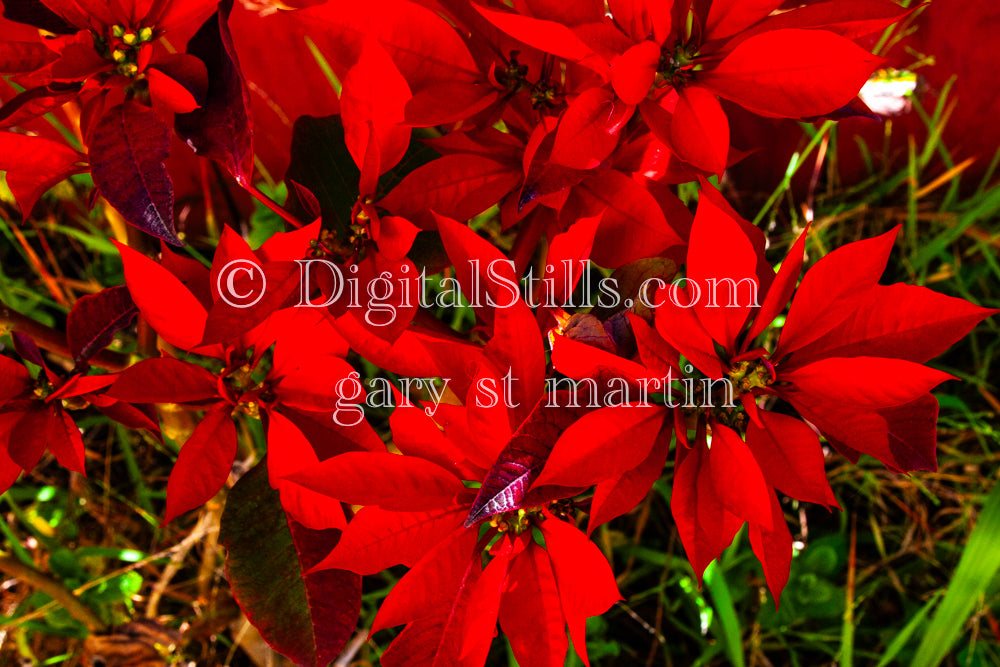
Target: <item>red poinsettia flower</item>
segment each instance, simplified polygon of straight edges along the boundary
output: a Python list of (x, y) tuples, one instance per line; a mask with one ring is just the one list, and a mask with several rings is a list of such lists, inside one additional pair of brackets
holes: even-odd
[[(773, 396), (784, 400), (853, 462), (866, 452), (898, 472), (935, 469), (937, 402), (929, 391), (951, 375), (922, 365), (963, 336), (978, 322), (996, 312), (913, 285), (878, 285), (897, 231), (842, 247), (815, 263), (796, 290), (806, 233), (795, 243), (777, 275), (763, 261), (763, 234), (734, 213), (713, 189), (705, 188), (696, 217), (688, 257), (688, 288), (670, 295), (662, 289), (656, 313), (657, 333), (709, 379), (727, 380), (734, 393), (727, 406), (720, 395), (704, 395), (706, 407), (678, 408), (677, 436), (687, 446), (678, 448), (673, 510), (689, 555), (699, 572), (726, 547), (744, 520), (751, 524), (751, 543), (762, 562), (776, 600), (787, 577), (792, 542), (772, 487), (801, 500), (832, 506), (837, 504), (826, 482), (820, 440), (810, 426), (786, 414), (772, 411)], [(774, 352), (754, 346), (791, 298), (791, 306)], [(687, 432), (697, 432), (689, 443)]]
[[(244, 185), (248, 186), (252, 163), (247, 90), (235, 58), (227, 24), (231, 1), (219, 3), (217, 11), (190, 40), (186, 54), (159, 40), (165, 33), (210, 11), (216, 3), (205, 0), (150, 0), (103, 3), (68, 0), (13, 0), (4, 4), (4, 17), (59, 35), (53, 39), (5, 43), (0, 54), (0, 73), (13, 74), (12, 80), (26, 90), (0, 106), (0, 128), (14, 128), (77, 99), (80, 104), (79, 139), (86, 147), (91, 175), (100, 193), (129, 223), (174, 245), (183, 245), (173, 228), (173, 186), (164, 163), (170, 152), (171, 129), (160, 115), (173, 113), (177, 132), (195, 152), (219, 161)], [(0, 131), (0, 153), (15, 152), (15, 159), (0, 159), (0, 166), (16, 175), (18, 201), (26, 218), (43, 189), (83, 169), (83, 157), (64, 147), (46, 159), (52, 142)]]
[(148, 95), (178, 113), (190, 112), (199, 106), (207, 87), (207, 71), (203, 62), (191, 55), (169, 53), (156, 43), (167, 32), (210, 12), (216, 3), (209, 0), (122, 2), (78, 2), (74, 0), (8, 0), (4, 5), (4, 16), (10, 20), (26, 23), (61, 36), (57, 38), (32, 42), (9, 42), (4, 45), (4, 62), (0, 64), (1, 73), (15, 75), (16, 80), (36, 84), (0, 107), (0, 127), (11, 127), (58, 108), (84, 91), (97, 88), (128, 89), (132, 95)]
[[(425, 408), (401, 401), (391, 417), (394, 444), (403, 454), (364, 452), (341, 454), (291, 475), (290, 480), (341, 501), (364, 506), (347, 525), (336, 548), (316, 569), (343, 569), (369, 575), (400, 563), (412, 567), (383, 604), (372, 630), (407, 624), (382, 659), (387, 665), (410, 664), (419, 655), (421, 662), (448, 661), (469, 666), (483, 664), (498, 618), (520, 660), (530, 655), (536, 664), (563, 665), (568, 646), (565, 635), (567, 623), (577, 652), (586, 660), (584, 625), (586, 617), (601, 613), (620, 598), (607, 562), (593, 543), (567, 522), (566, 506), (551, 499), (523, 498), (523, 491), (538, 474), (544, 455), (562, 429), (572, 423), (580, 411), (538, 404), (512, 435), (509, 410), (499, 402), (486, 409), (487, 392), (473, 399), (465, 408), (440, 404)], [(546, 608), (543, 623), (527, 622), (522, 611), (530, 605)], [(532, 528), (539, 528), (546, 539), (544, 549), (532, 540)], [(478, 495), (463, 480), (483, 481)], [(484, 570), (482, 564), (484, 548), (492, 559)], [(484, 534), (478, 523), (490, 518)], [(498, 379), (487, 371), (480, 378)]]
[(47, 449), (53, 454), (59, 463), (68, 469), (85, 475), (85, 450), (80, 430), (69, 413), (69, 409), (82, 409), (91, 404), (115, 420), (134, 428), (144, 428), (156, 432), (157, 426), (143, 410), (119, 403), (104, 392), (115, 380), (115, 375), (88, 375), (78, 371), (64, 378), (49, 367), (33, 339), (14, 331), (15, 349), (22, 359), (40, 368), (35, 378), (25, 366), (7, 357), (0, 356), (0, 489), (6, 490), (15, 482), (20, 472), (33, 470)]
[[(140, 313), (168, 344), (219, 360), (222, 367), (214, 373), (199, 365), (168, 356), (143, 360), (119, 374), (109, 396), (133, 403), (175, 403), (206, 412), (184, 445), (168, 483), (166, 521), (203, 504), (224, 485), (236, 455), (237, 439), (232, 415), (243, 413), (265, 421), (269, 446), (269, 473), (289, 512), (307, 527), (326, 528), (345, 522), (340, 507), (289, 483), (278, 483), (279, 477), (318, 461), (318, 457), (353, 449), (382, 449), (381, 442), (365, 421), (345, 428), (331, 418), (344, 399), (361, 391), (345, 359), (349, 349), (321, 308), (290, 308), (299, 298), (299, 268), (294, 260), (307, 256), (318, 227), (318, 222), (297, 231), (277, 234), (254, 252), (232, 229), (225, 229), (210, 270), (166, 251), (160, 264), (121, 244), (127, 286)], [(258, 301), (251, 305), (233, 300), (263, 287)], [(275, 348), (266, 365), (261, 363), (272, 344)]]
[[(815, 428), (852, 461), (867, 452), (898, 472), (935, 468), (937, 402), (929, 391), (951, 375), (920, 365), (945, 349), (993, 311), (919, 287), (878, 284), (896, 232), (839, 248), (810, 269), (796, 291), (806, 236), (802, 234), (777, 273), (764, 261), (764, 234), (738, 216), (713, 188), (704, 183), (690, 238), (686, 277), (657, 291), (654, 330), (641, 317), (629, 316), (638, 363), (625, 359), (603, 328), (595, 335), (564, 321), (554, 338), (553, 363), (558, 370), (573, 378), (621, 378), (650, 392), (650, 381), (671, 377), (678, 383), (660, 387), (679, 442), (671, 506), (683, 544), (698, 576), (727, 547), (743, 523), (750, 524), (750, 538), (776, 600), (787, 580), (792, 544), (775, 489), (798, 499), (831, 507), (837, 504), (825, 476), (823, 451)], [(595, 501), (615, 495), (639, 499), (660, 474), (666, 449), (641, 445), (648, 458), (637, 458), (621, 477), (599, 482)], [(759, 346), (790, 299), (792, 304), (774, 352)], [(800, 418), (775, 410), (774, 400), (782, 399)], [(691, 392), (699, 371), (705, 377), (697, 393)], [(546, 482), (548, 465), (536, 484)], [(604, 350), (591, 345), (606, 340)]]
[[(610, 2), (609, 15), (578, 25), (557, 20), (483, 8), (477, 9), (500, 30), (536, 48), (590, 68), (609, 81), (619, 100), (627, 105), (637, 105), (652, 133), (697, 173), (721, 173), (731, 161), (728, 121), (716, 95), (766, 116), (810, 118), (832, 113), (851, 102), (880, 60), (850, 41), (902, 19), (906, 12), (890, 2), (877, 2), (848, 6), (832, 1), (771, 16), (781, 0), (749, 4), (724, 1), (697, 3)], [(603, 96), (604, 110), (612, 108), (608, 101), (610, 91), (588, 91), (588, 95)]]

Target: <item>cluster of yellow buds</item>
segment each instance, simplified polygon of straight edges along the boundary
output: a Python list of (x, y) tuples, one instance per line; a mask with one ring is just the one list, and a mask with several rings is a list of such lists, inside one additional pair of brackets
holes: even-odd
[(114, 25), (111, 30), (111, 39), (112, 49), (109, 56), (117, 65), (118, 73), (131, 78), (139, 74), (139, 50), (146, 44), (153, 40), (154, 32), (152, 28), (146, 27), (136, 30), (128, 29), (120, 25)]

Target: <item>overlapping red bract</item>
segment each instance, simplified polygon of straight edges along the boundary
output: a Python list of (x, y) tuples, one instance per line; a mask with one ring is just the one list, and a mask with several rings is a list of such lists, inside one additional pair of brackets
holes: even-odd
[[(865, 452), (895, 471), (934, 470), (937, 404), (930, 390), (951, 376), (923, 365), (994, 312), (920, 287), (879, 284), (898, 230), (836, 249), (801, 275), (808, 231), (801, 234), (776, 273), (765, 256), (766, 234), (738, 216), (708, 180), (742, 157), (731, 145), (723, 99), (765, 116), (811, 119), (860, 111), (856, 92), (881, 61), (855, 42), (907, 14), (889, 2), (822, 2), (778, 14), (772, 2), (608, 2), (551, 3), (382, 0), (359, 4), (329, 0), (284, 15), (315, 43), (344, 88), (329, 104), (339, 118), (302, 118), (294, 127), (286, 218), (297, 230), (276, 234), (255, 250), (230, 227), (222, 233), (210, 268), (164, 248), (157, 260), (119, 243), (127, 284), (81, 300), (67, 322), (74, 373), (55, 374), (30, 338), (14, 334), (20, 362), (0, 356), (0, 487), (7, 488), (49, 449), (65, 467), (84, 473), (84, 443), (69, 412), (90, 403), (125, 425), (157, 431), (150, 405), (169, 403), (203, 415), (184, 443), (167, 485), (166, 522), (205, 503), (225, 485), (237, 451), (236, 420), (261, 419), (268, 438), (267, 481), (279, 493), (292, 538), (307, 589), (335, 579), (356, 590), (355, 578), (401, 564), (411, 568), (384, 602), (371, 631), (405, 624), (381, 664), (482, 665), (499, 622), (521, 664), (562, 665), (570, 642), (586, 663), (585, 618), (604, 612), (620, 598), (609, 563), (576, 523), (589, 513), (587, 531), (634, 508), (661, 474), (674, 446), (672, 511), (682, 543), (698, 578), (745, 524), (776, 602), (788, 578), (792, 543), (778, 493), (831, 508), (838, 505), (825, 474), (821, 438), (854, 462)], [(177, 113), (173, 130), (200, 156), (216, 161), (254, 195), (251, 93), (275, 75), (242, 70), (228, 23), (234, 3), (223, 1), (179, 55), (162, 51), (159, 36), (213, 10), (207, 2), (112, 2), (4, 0), (5, 20), (43, 28), (57, 37), (0, 44), (0, 70), (26, 89), (1, 107), (0, 163), (26, 217), (48, 186), (89, 168), (97, 187), (130, 224), (175, 244), (166, 108)], [(344, 422), (340, 413), (368, 398), (348, 360), (362, 358), (397, 375), (447, 379), (444, 403), (391, 390), (391, 448), (366, 421)], [(88, 375), (87, 362), (137, 313), (160, 336), (160, 353), (113, 375)], [(476, 327), (458, 333), (418, 304), (418, 267), (430, 276), (449, 266), (451, 286), (475, 306)], [(612, 270), (622, 299), (586, 314), (566, 312), (588, 260)], [(87, 152), (15, 129), (70, 102), (82, 106), (79, 140)], [(232, 305), (218, 293), (231, 261), (256, 266), (268, 287), (253, 306)], [(644, 388), (668, 376), (731, 382), (733, 397), (704, 390), (695, 404), (675, 405), (683, 384)], [(330, 642), (293, 652), (256, 601), (250, 617), (274, 645), (313, 662), (337, 653)], [(496, 205), (502, 230), (515, 230), (513, 246), (504, 251), (466, 223)], [(333, 618), (343, 642), (349, 611), (312, 607), (304, 613), (311, 633)], [(700, 199), (693, 216), (668, 186), (699, 181)], [(307, 91), (262, 90), (274, 110), (287, 95), (326, 96), (326, 81)], [(329, 263), (357, 281), (357, 298), (338, 290)], [(544, 279), (518, 294), (518, 281), (537, 259)], [(563, 378), (591, 381), (580, 397), (546, 382)], [(231, 283), (238, 292), (253, 290), (256, 278), (246, 271)], [(413, 141), (413, 128), (433, 128), (427, 151)], [(723, 285), (714, 304), (698, 294), (711, 280)], [(310, 535), (339, 535), (329, 555)], [(371, 309), (388, 305), (393, 317), (375, 323)], [(688, 287), (666, 288), (682, 265)], [(412, 295), (379, 296), (386, 283)], [(774, 320), (788, 310), (775, 344)], [(316, 137), (337, 139), (329, 146), (308, 145)], [(639, 289), (650, 278), (663, 289)]]

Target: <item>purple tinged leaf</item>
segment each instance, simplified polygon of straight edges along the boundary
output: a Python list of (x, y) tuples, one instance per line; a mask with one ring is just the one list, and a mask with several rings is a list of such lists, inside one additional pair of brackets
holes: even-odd
[(45, 365), (39, 349), (34, 341), (25, 334), (16, 331), (11, 334), (16, 352), (24, 359), (44, 369)]
[(176, 235), (173, 225), (173, 186), (163, 162), (169, 155), (170, 130), (154, 111), (135, 102), (129, 101), (112, 108), (97, 121), (90, 137), (91, 172), (95, 183), (104, 197), (130, 224), (173, 245), (184, 245)]
[(127, 326), (131, 323), (138, 311), (126, 286), (115, 286), (103, 290), (95, 294), (82, 297), (76, 302), (67, 319), (67, 336), (71, 352), (76, 363), (87, 360), (110, 343), (115, 332)]
[(205, 102), (200, 109), (175, 116), (175, 128), (178, 134), (199, 155), (213, 159), (223, 166), (242, 184), (249, 184), (253, 169), (252, 124), (249, 113), (250, 99), (248, 87), (241, 71), (228, 25), (228, 18), (233, 6), (233, 0), (222, 0), (218, 12), (208, 19), (188, 43), (187, 53), (201, 59), (208, 69), (209, 83)]
[[(579, 418), (583, 412), (580, 408), (550, 407), (546, 405), (547, 397), (543, 397), (514, 434), (487, 474), (464, 523), (467, 528), (490, 516), (520, 508), (527, 491), (540, 473), (553, 446), (563, 431)], [(557, 394), (552, 402), (554, 406), (566, 405), (569, 401)]]

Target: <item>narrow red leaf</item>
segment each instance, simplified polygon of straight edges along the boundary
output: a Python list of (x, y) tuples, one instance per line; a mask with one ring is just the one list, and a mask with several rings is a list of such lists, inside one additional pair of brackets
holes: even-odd
[(345, 569), (363, 575), (375, 574), (387, 568), (402, 564), (411, 567), (436, 545), (461, 526), (467, 507), (463, 505), (429, 512), (390, 512), (375, 506), (364, 507), (351, 520), (343, 534), (337, 548), (313, 569)]
[(699, 169), (720, 176), (727, 166), (730, 133), (728, 119), (715, 95), (698, 86), (688, 86), (680, 89), (678, 102), (670, 126), (670, 144), (679, 158)]
[(59, 108), (79, 95), (83, 84), (75, 82), (71, 83), (53, 82), (48, 85), (28, 89), (5, 102), (0, 109), (0, 128), (8, 128), (20, 125)]
[(670, 4), (657, 2), (653, 0), (608, 0), (608, 7), (616, 23), (620, 26), (636, 41), (645, 39), (652, 36), (660, 43), (664, 42), (671, 34), (672, 20)]
[[(505, 588), (499, 609), (499, 620), (519, 664), (547, 667), (562, 667), (565, 662), (568, 643), (559, 591), (548, 553), (532, 541), (525, 550), (512, 559)], [(524, 613), (528, 609), (533, 609), (534, 613)]]
[(807, 271), (795, 295), (783, 328), (774, 358), (779, 359), (810, 343), (831, 330), (851, 315), (865, 297), (865, 292), (877, 283), (884, 270), (899, 227), (877, 237), (848, 244), (833, 251), (821, 259)]
[(37, 70), (54, 61), (59, 57), (57, 53), (51, 50), (43, 43), (37, 42), (0, 41), (0, 74), (18, 74)]
[(712, 440), (709, 455), (717, 495), (727, 510), (749, 523), (760, 525), (769, 531), (773, 528), (770, 505), (768, 499), (769, 494), (773, 494), (750, 450), (739, 434), (728, 427), (713, 422), (712, 427)]
[(950, 374), (905, 360), (876, 357), (862, 357), (842, 358), (838, 357), (818, 360), (788, 372), (779, 373), (780, 381), (790, 383), (796, 390), (842, 405), (868, 409), (878, 409), (899, 406), (917, 399), (945, 380), (954, 379)]
[(369, 38), (365, 43), (358, 61), (345, 77), (341, 97), (341, 114), (344, 124), (346, 145), (359, 168), (363, 168), (370, 141), (376, 141), (379, 154), (379, 174), (393, 168), (404, 155), (409, 145), (410, 129), (404, 125), (404, 110), (411, 97), (409, 86), (385, 50), (375, 38)]
[(182, 447), (180, 453), (168, 480), (165, 516), (161, 525), (165, 525), (183, 513), (201, 506), (213, 497), (224, 485), (232, 468), (237, 449), (237, 438), (235, 425), (230, 415), (231, 406), (223, 404), (206, 413)]
[(43, 137), (30, 136), (9, 132), (0, 132), (0, 171), (6, 171), (7, 184), (14, 195), (25, 219), (29, 218), (36, 202), (49, 188), (73, 174), (85, 171), (86, 156), (62, 144)]
[(796, 418), (761, 409), (759, 416), (763, 427), (750, 422), (747, 427), (746, 443), (760, 467), (768, 484), (799, 500), (835, 507), (837, 503), (826, 476), (823, 451), (818, 436), (808, 425)]
[(80, 429), (74, 421), (65, 410), (56, 408), (52, 410), (48, 444), (49, 450), (56, 458), (60, 465), (85, 476), (85, 447)]
[(808, 226), (799, 236), (789, 251), (778, 272), (773, 283), (764, 295), (760, 309), (754, 318), (753, 323), (747, 336), (745, 345), (750, 345), (756, 337), (766, 329), (783, 310), (789, 301), (800, 276), (804, 258), (805, 241), (808, 231)]
[(717, 205), (712, 198), (707, 196), (700, 199), (691, 234), (688, 253), (688, 273), (694, 312), (713, 339), (731, 353), (735, 350), (737, 338), (754, 306), (760, 304), (759, 294), (762, 290), (757, 274), (758, 257), (751, 239), (747, 237), (738, 221)]
[(145, 359), (119, 373), (116, 382), (107, 393), (109, 397), (133, 403), (180, 403), (201, 401), (218, 398), (218, 384), (214, 375), (200, 366), (169, 357)]
[(410, 220), (422, 229), (434, 229), (434, 218), (431, 211), (456, 220), (465, 221), (489, 208), (513, 190), (522, 180), (523, 175), (520, 165), (509, 165), (476, 155), (457, 154), (441, 157), (412, 171), (379, 202), (379, 206)]
[(622, 599), (611, 568), (602, 552), (576, 528), (555, 518), (549, 518), (539, 526), (545, 538), (545, 549), (549, 555), (558, 587), (562, 610), (566, 620), (574, 647), (585, 665), (590, 665), (586, 648), (586, 618), (604, 613), (614, 604)]
[(615, 169), (588, 178), (582, 184), (587, 196), (593, 199), (596, 205), (605, 207), (601, 222), (595, 237), (592, 259), (602, 267), (616, 268), (639, 259), (658, 256), (666, 249), (684, 243), (667, 221), (661, 208), (652, 194), (633, 179)]
[[(128, 246), (112, 241), (121, 254), (126, 283), (133, 300), (143, 317), (157, 333), (169, 343), (181, 349), (191, 351), (197, 349), (203, 337), (207, 313), (205, 307), (192, 291), (177, 277), (163, 266)], [(194, 282), (205, 283), (205, 278)], [(178, 317), (178, 313), (183, 313), (183, 317)]]
[(664, 425), (668, 428), (662, 428), (646, 458), (637, 466), (616, 478), (603, 481), (596, 486), (592, 501), (587, 529), (589, 535), (595, 528), (636, 508), (649, 492), (654, 482), (660, 478), (669, 452), (672, 430), (672, 422)]
[(280, 370), (281, 374), (274, 388), (276, 403), (304, 410), (321, 412), (333, 410), (346, 404), (356, 402), (346, 400), (346, 397), (363, 396), (363, 391), (356, 379), (351, 377), (353, 369), (345, 360), (339, 357), (328, 355), (317, 356), (310, 359), (303, 354), (293, 363), (284, 364)]
[(453, 504), (457, 493), (464, 489), (459, 478), (443, 467), (421, 458), (387, 453), (367, 452), (349, 452), (326, 460), (291, 474), (288, 479), (320, 493), (353, 505), (376, 505), (385, 510), (412, 512), (439, 509)]
[(658, 43), (646, 40), (630, 47), (626, 52), (614, 59), (611, 63), (611, 78), (613, 87), (619, 98), (627, 104), (637, 105), (647, 97), (651, 90), (661, 54), (661, 48)]
[(600, 165), (612, 152), (618, 144), (620, 131), (632, 116), (634, 107), (615, 98), (613, 93), (603, 88), (592, 88), (577, 96), (562, 115), (555, 137), (550, 159), (551, 163), (575, 169), (592, 169)]
[(55, 424), (58, 417), (53, 408), (40, 404), (34, 403), (22, 412), (12, 413), (19, 416), (9, 429), (8, 453), (9, 457), (22, 468), (27, 471), (33, 470), (45, 452), (50, 440), (50, 433), (53, 426), (61, 428), (61, 424)]
[(777, 607), (783, 590), (788, 581), (793, 553), (792, 537), (777, 497), (772, 491), (770, 495), (773, 529), (767, 530), (758, 524), (752, 524), (749, 530), (751, 546), (762, 565), (768, 586)]
[(889, 357), (923, 363), (939, 355), (967, 334), (980, 321), (1000, 311), (981, 307), (959, 298), (946, 296), (925, 287), (902, 284), (878, 285), (868, 291), (844, 321), (824, 335), (796, 352), (793, 359), (795, 365), (800, 365), (820, 357), (837, 357), (868, 356)]
[(449, 22), (428, 8), (406, 0), (374, 0), (367, 3), (325, 3), (291, 14), (306, 26), (306, 30), (327, 57), (346, 70), (358, 61), (366, 37), (376, 37), (416, 93), (429, 86), (446, 81), (482, 81), (482, 74), (461, 36)]
[(475, 548), (478, 536), (475, 531), (460, 529), (432, 547), (393, 588), (381, 605), (371, 628), (372, 634), (384, 629), (401, 625), (425, 616), (428, 610), (446, 604), (460, 585), (463, 572), (476, 555)]
[(702, 578), (705, 568), (729, 546), (744, 522), (727, 510), (717, 494), (715, 480), (709, 459), (709, 452), (703, 442), (695, 442), (690, 450), (683, 447), (676, 448), (678, 462), (676, 466), (670, 506), (682, 544), (699, 582)]
[(21, 364), (8, 357), (0, 356), (0, 407), (27, 390), (31, 384), (31, 376), (28, 370)]
[(737, 38), (744, 39), (760, 32), (791, 28), (817, 28), (836, 33), (848, 39), (855, 40), (882, 30), (913, 12), (917, 7), (905, 8), (894, 2), (883, 0), (833, 0), (831, 1), (810, 3), (770, 17), (753, 28), (739, 34)]
[(712, 0), (704, 28), (704, 41), (723, 38), (742, 30), (765, 18), (782, 4), (782, 0)]
[(557, 22), (539, 19), (508, 12), (502, 12), (482, 7), (473, 3), (474, 8), (495, 26), (517, 40), (543, 51), (582, 65), (600, 74), (607, 80), (609, 74), (607, 62), (597, 54), (567, 26)]

